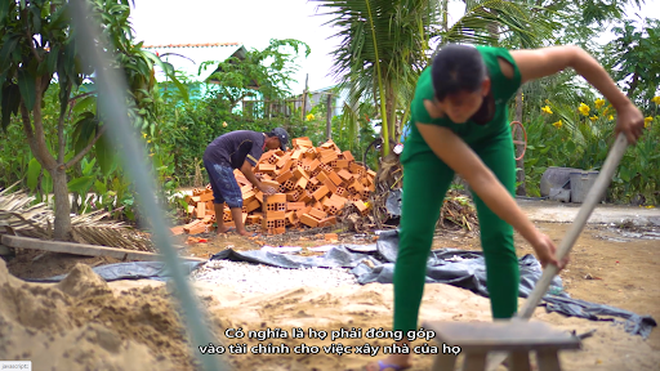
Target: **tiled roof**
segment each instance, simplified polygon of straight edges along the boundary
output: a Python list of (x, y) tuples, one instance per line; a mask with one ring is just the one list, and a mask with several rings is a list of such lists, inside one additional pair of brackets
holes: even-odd
[(142, 47), (145, 49), (168, 48), (200, 48), (221, 47), (238, 46), (242, 44), (236, 42), (228, 42), (224, 43), (212, 43), (190, 44), (178, 44), (156, 45), (149, 45)]

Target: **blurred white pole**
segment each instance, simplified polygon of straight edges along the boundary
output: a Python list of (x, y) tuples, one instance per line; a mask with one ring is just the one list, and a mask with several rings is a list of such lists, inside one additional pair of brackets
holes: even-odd
[(200, 310), (200, 306), (191, 286), (184, 275), (179, 257), (173, 246), (168, 225), (163, 217), (164, 213), (155, 200), (156, 188), (154, 179), (149, 176), (150, 173), (147, 162), (140, 147), (139, 135), (129, 120), (127, 102), (129, 98), (127, 94), (128, 88), (124, 77), (120, 70), (113, 68), (111, 62), (103, 51), (109, 42), (103, 39), (99, 25), (92, 24), (86, 0), (72, 0), (70, 4), (72, 8), (73, 22), (76, 27), (75, 36), (83, 56), (94, 67), (97, 79), (95, 84), (98, 90), (98, 108), (104, 115), (109, 134), (113, 142), (121, 145), (123, 149), (119, 154), (136, 188), (139, 208), (150, 225), (153, 240), (172, 278), (174, 285), (173, 293), (184, 312), (184, 323), (190, 336), (192, 351), (200, 360), (205, 370), (228, 370), (218, 355), (202, 355), (198, 349), (199, 346), (205, 347), (212, 343), (218, 346), (223, 345), (218, 339), (214, 338), (209, 330), (210, 324)]

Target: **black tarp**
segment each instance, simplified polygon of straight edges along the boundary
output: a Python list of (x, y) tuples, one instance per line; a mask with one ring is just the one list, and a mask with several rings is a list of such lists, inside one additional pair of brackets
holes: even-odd
[[(140, 261), (138, 262), (131, 262), (110, 264), (96, 267), (92, 269), (98, 275), (108, 282), (125, 279), (151, 279), (164, 281), (168, 279), (170, 275), (167, 270), (164, 263), (159, 261)], [(64, 279), (67, 275), (60, 275), (47, 278), (26, 278), (22, 280), (31, 282), (50, 283), (58, 282)], [(182, 264), (184, 273), (188, 274), (200, 266), (202, 262), (187, 261)]]
[[(381, 232), (377, 244), (365, 245), (346, 245), (334, 246), (322, 256), (304, 257), (256, 250), (250, 251), (236, 251), (228, 249), (214, 255), (211, 259), (221, 259), (250, 262), (291, 269), (313, 267), (335, 268), (340, 267), (351, 269), (360, 284), (375, 283), (392, 283), (393, 274), (398, 248), (398, 233), (394, 231)], [(432, 251), (427, 262), (426, 282), (448, 284), (467, 289), (488, 298), (484, 257), (481, 251), (470, 251), (446, 248)], [(598, 321), (615, 321), (614, 317), (623, 318), (625, 331), (646, 338), (657, 324), (653, 318), (610, 306), (573, 299), (564, 291), (560, 276), (555, 276), (547, 293), (540, 304), (545, 307), (546, 311)], [(519, 258), (520, 277), (519, 296), (524, 298), (529, 295), (542, 274), (542, 267), (533, 255), (529, 254)]]
[[(331, 245), (326, 253), (320, 256), (300, 256), (260, 250), (238, 251), (230, 249), (224, 250), (212, 256), (212, 260), (222, 259), (247, 262), (291, 269), (314, 267), (327, 268), (349, 268), (361, 285), (374, 282), (391, 284), (398, 247), (398, 233), (394, 231), (381, 232), (377, 243), (368, 245)], [(442, 283), (468, 289), (487, 298), (485, 266), (483, 255), (480, 251), (470, 251), (446, 248), (432, 251), (427, 262), (426, 283)], [(541, 302), (548, 312), (555, 312), (596, 321), (616, 321), (617, 317), (622, 319), (626, 332), (646, 338), (657, 324), (653, 318), (610, 306), (573, 299), (563, 289), (561, 280), (558, 276), (553, 279), (550, 289)], [(130, 262), (102, 266), (92, 269), (107, 281), (148, 278), (166, 281), (169, 275), (162, 262)], [(519, 259), (520, 275), (519, 297), (528, 297), (542, 273), (541, 265), (533, 255), (528, 254)], [(44, 279), (29, 279), (34, 282), (58, 282), (66, 276), (62, 275)], [(196, 262), (185, 262), (184, 267), (187, 273), (194, 270), (202, 263)]]

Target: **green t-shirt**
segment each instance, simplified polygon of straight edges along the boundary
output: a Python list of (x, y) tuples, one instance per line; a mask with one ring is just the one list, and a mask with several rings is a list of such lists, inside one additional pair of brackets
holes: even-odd
[[(491, 88), (495, 102), (495, 114), (493, 119), (485, 125), (479, 125), (470, 120), (462, 124), (456, 124), (447, 117), (432, 119), (424, 106), (424, 100), (433, 100), (435, 95), (431, 75), (431, 66), (425, 68), (418, 81), (411, 107), (410, 135), (406, 140), (401, 159), (402, 163), (419, 154), (432, 153), (432, 151), (419, 132), (414, 123), (433, 124), (449, 128), (460, 137), (469, 145), (474, 145), (483, 139), (501, 134), (503, 130), (508, 130), (508, 102), (516, 93), (521, 83), (520, 72), (508, 50), (503, 48), (484, 46), (476, 46), (477, 50), (481, 53), (491, 80)], [(511, 79), (503, 75), (497, 58), (502, 58), (513, 66), (515, 76)]]

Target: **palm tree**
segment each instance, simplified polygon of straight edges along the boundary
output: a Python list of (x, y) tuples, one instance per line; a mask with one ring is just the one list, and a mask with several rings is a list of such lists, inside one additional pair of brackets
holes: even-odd
[[(350, 93), (349, 102), (343, 111), (348, 114), (360, 100), (368, 99), (373, 100), (375, 106), (380, 107), (381, 135), (384, 139), (383, 155), (390, 153), (390, 141), (396, 140), (399, 127), (409, 115), (407, 107), (414, 92), (414, 87), (420, 73), (428, 64), (432, 51), (429, 46), (434, 41), (439, 41), (439, 45), (461, 42), (465, 43), (498, 45), (501, 39), (512, 37), (532, 43), (539, 39), (552, 24), (531, 13), (533, 8), (502, 0), (466, 1), (467, 13), (451, 27), (447, 27), (446, 12), (446, 0), (312, 0), (320, 3), (333, 17), (328, 23), (340, 30), (334, 35), (342, 40), (334, 52), (335, 66), (332, 72)], [(492, 33), (494, 24), (498, 26), (498, 32)]]
[[(397, 108), (400, 101), (398, 92), (411, 90), (416, 77), (426, 64), (429, 36), (433, 33), (440, 13), (437, 1), (419, 0), (313, 0), (320, 3), (334, 17), (329, 23), (340, 30), (335, 36), (341, 39), (340, 45), (334, 52), (335, 66), (332, 72), (350, 93), (349, 103), (345, 108), (346, 113), (357, 106), (357, 102), (363, 99), (373, 99), (374, 105), (380, 108), (380, 118), (382, 122), (382, 137), (391, 138), (395, 124)], [(384, 152), (389, 153), (389, 140), (384, 140)]]

